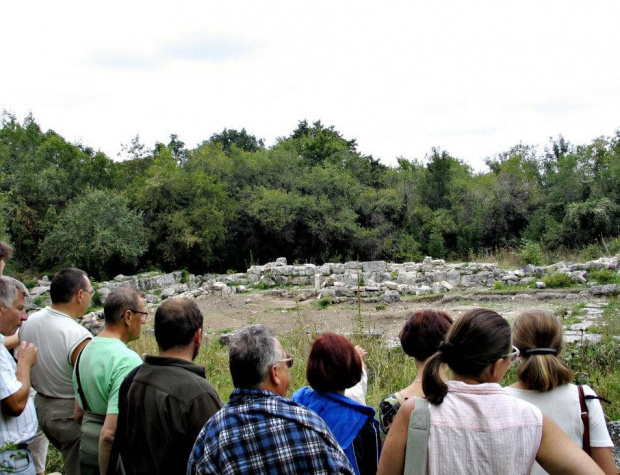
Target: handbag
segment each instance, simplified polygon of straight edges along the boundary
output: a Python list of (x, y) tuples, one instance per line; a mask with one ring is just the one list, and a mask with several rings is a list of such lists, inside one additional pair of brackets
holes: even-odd
[(428, 442), (430, 430), (430, 420), (429, 401), (423, 398), (416, 397), (414, 409), (410, 416), (408, 430), (404, 472), (405, 475), (425, 475), (426, 471), (428, 455)]

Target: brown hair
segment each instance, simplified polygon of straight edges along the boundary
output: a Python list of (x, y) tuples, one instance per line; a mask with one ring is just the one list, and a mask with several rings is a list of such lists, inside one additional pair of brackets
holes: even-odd
[[(558, 318), (549, 311), (541, 310), (530, 310), (519, 315), (514, 322), (513, 331), (514, 344), (520, 351), (522, 361), (518, 370), (518, 378), (526, 388), (543, 392), (573, 381), (573, 373), (565, 363), (558, 358), (563, 347), (562, 328)], [(542, 349), (551, 350), (547, 353), (530, 355), (529, 350)]]
[(453, 323), (453, 319), (445, 312), (438, 310), (427, 309), (410, 313), (406, 322), (399, 335), (402, 349), (406, 354), (423, 362), (436, 352), (440, 344)]
[(361, 358), (350, 341), (346, 337), (330, 332), (326, 332), (318, 337), (313, 344), (308, 358), (306, 376), (311, 387), (317, 391), (326, 392), (332, 392), (349, 388), (357, 384), (362, 376), (362, 363)]
[(477, 308), (469, 311), (457, 320), (452, 326), (446, 337), (446, 341), (440, 344), (438, 352), (434, 354), (426, 364), (424, 369), (422, 383), (424, 393), (430, 403), (437, 405), (442, 403), (448, 389), (440, 374), (440, 363), (446, 363), (454, 373), (463, 376), (477, 377), (490, 365), (501, 358), (506, 357), (511, 345), (511, 331), (508, 322), (496, 312), (488, 309)]

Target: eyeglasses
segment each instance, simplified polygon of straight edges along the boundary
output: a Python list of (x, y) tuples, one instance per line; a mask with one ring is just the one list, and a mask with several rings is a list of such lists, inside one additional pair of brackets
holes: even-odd
[(143, 322), (146, 321), (147, 315), (148, 317), (148, 312), (144, 312), (131, 309), (129, 309), (130, 311), (134, 313), (139, 314), (142, 316), (141, 318)]
[(89, 289), (91, 290), (86, 289), (82, 289), (83, 291), (87, 293), (92, 297), (94, 295), (95, 291), (95, 289), (93, 288)]
[(290, 368), (292, 368), (294, 364), (294, 359), (292, 355), (290, 354), (286, 354), (286, 358), (284, 359), (279, 360), (279, 362), (285, 362), (287, 367)]
[(511, 363), (516, 361), (520, 354), (520, 350), (513, 345), (513, 347), (512, 345), (513, 350), (512, 352), (503, 356), (502, 358), (505, 358), (510, 357), (511, 359)]

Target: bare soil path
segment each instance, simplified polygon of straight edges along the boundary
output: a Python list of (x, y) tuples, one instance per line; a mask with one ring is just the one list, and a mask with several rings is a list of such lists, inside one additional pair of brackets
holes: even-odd
[[(256, 293), (252, 294), (234, 294), (224, 296), (213, 294), (197, 298), (197, 302), (205, 317), (204, 330), (209, 333), (220, 333), (237, 329), (252, 324), (263, 323), (277, 333), (286, 333), (292, 330), (300, 318), (306, 324), (320, 331), (334, 331), (340, 333), (347, 333), (359, 328), (358, 308), (355, 300), (331, 305), (321, 310), (316, 307), (317, 300), (313, 298), (297, 303), (292, 298), (281, 298)], [(517, 296), (509, 300), (492, 301), (475, 299), (454, 301), (449, 303), (431, 299), (426, 300), (414, 299), (389, 304), (361, 303), (361, 310), (364, 330), (376, 330), (382, 333), (388, 341), (395, 340), (409, 312), (425, 308), (442, 308), (456, 318), (473, 307), (487, 307), (495, 310), (510, 321), (520, 312), (532, 308), (544, 308), (552, 311), (573, 306), (586, 299), (577, 299), (539, 300)]]

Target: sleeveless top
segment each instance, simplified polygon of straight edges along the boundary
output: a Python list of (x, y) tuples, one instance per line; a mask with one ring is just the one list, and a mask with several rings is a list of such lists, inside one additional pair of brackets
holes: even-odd
[(464, 474), (468, 473), (521, 474), (529, 474), (541, 442), (542, 432), (542, 412), (533, 405), (510, 396), (499, 384), (491, 383), (472, 385), (457, 381), (447, 381), (448, 392), (442, 404), (438, 405), (430, 405), (431, 425), (428, 449), (428, 474)]

